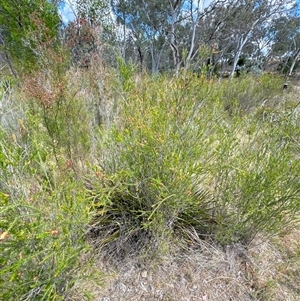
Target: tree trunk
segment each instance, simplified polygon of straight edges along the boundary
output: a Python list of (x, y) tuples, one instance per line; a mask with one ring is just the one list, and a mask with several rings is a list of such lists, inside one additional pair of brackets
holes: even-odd
[(139, 55), (140, 68), (140, 72), (144, 71), (143, 70), (143, 54), (140, 46), (137, 46), (138, 55)]
[(186, 59), (185, 70), (186, 72), (189, 68), (192, 60), (193, 51), (194, 52), (195, 43), (196, 31), (197, 25), (195, 22), (193, 25), (191, 41), (190, 46), (189, 52)]
[[(4, 50), (3, 54), (3, 58), (4, 60), (8, 65), (15, 79), (16, 78), (18, 77), (16, 72), (10, 59), (8, 54), (6, 50)], [(0, 44), (4, 47), (5, 47), (5, 43), (3, 38), (1, 34), (0, 35)]]
[(239, 38), (238, 45), (237, 49), (234, 56), (234, 60), (231, 71), (230, 76), (231, 79), (232, 77), (233, 79), (234, 75), (237, 65), (238, 61), (241, 54), (244, 43), (243, 38)]
[(18, 78), (17, 74), (8, 55), (8, 54), (5, 50), (4, 55), (4, 59), (8, 65), (15, 79)]
[(174, 4), (170, 1), (171, 10), (172, 12), (172, 16), (170, 38), (170, 44), (173, 56), (174, 65), (175, 73), (178, 74), (178, 71), (179, 73), (181, 63), (180, 56), (177, 44), (175, 32), (175, 25), (177, 21), (178, 17), (178, 12), (180, 8), (181, 4), (181, 1), (179, 0), (173, 5)]
[(299, 47), (295, 54), (293, 58), (293, 59), (289, 72), (288, 76), (291, 76), (296, 63), (298, 58), (298, 56), (300, 53), (300, 49)]
[(164, 50), (167, 43), (167, 41), (166, 40), (159, 51), (158, 56), (155, 52), (155, 47), (152, 45), (150, 45), (151, 61), (152, 66), (151, 69), (152, 73), (156, 73), (159, 72), (159, 69), (162, 55)]
[(243, 48), (248, 40), (255, 27), (259, 21), (259, 18), (252, 23), (251, 29), (250, 27), (245, 35), (241, 34), (238, 38), (238, 42), (237, 40), (238, 46), (235, 55), (234, 60), (234, 64), (233, 64), (230, 76), (230, 78), (233, 78), (234, 74), (237, 64), (239, 58), (242, 52)]
[[(126, 45), (127, 47), (126, 42), (127, 44), (126, 35), (126, 26), (124, 21), (123, 30), (123, 43), (122, 54), (124, 62), (126, 63)], [(123, 18), (125, 21), (125, 13), (123, 13)]]

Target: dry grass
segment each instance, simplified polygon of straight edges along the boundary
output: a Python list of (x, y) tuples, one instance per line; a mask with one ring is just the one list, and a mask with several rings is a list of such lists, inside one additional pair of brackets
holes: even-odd
[(159, 261), (144, 263), (134, 260), (130, 260), (116, 268), (109, 267), (102, 262), (98, 263), (100, 267), (113, 276), (106, 279), (103, 289), (99, 291), (94, 300), (104, 301), (123, 300), (223, 300), (253, 300), (252, 296), (252, 290), (249, 286), (251, 274), (247, 268), (248, 260), (243, 257), (236, 247), (230, 248), (225, 252), (219, 248), (205, 242), (201, 242), (195, 250), (184, 254), (177, 253), (173, 256), (167, 256), (161, 257)]
[[(106, 276), (100, 275), (91, 280), (82, 278), (76, 283), (68, 300), (119, 301), (196, 301), (206, 300), (217, 301), (223, 300), (240, 301), (254, 300), (275, 301), (299, 301), (300, 273), (300, 227), (291, 231), (268, 240), (260, 234), (255, 238), (247, 250), (238, 244), (233, 245), (223, 248), (208, 241), (199, 240), (187, 251), (178, 251), (170, 255), (164, 255), (151, 260), (132, 258), (128, 258), (120, 262), (107, 262), (101, 257), (92, 269), (103, 272)], [(96, 279), (101, 279), (101, 283), (97, 283)]]
[(275, 237), (268, 241), (263, 241), (262, 238), (258, 238), (250, 250), (250, 255), (254, 260), (256, 262), (257, 268), (256, 272), (258, 281), (258, 286), (261, 290), (263, 292), (261, 300), (271, 301), (272, 300), (285, 301), (289, 300), (294, 301), (300, 300), (300, 238), (300, 229), (299, 226), (279, 236)]

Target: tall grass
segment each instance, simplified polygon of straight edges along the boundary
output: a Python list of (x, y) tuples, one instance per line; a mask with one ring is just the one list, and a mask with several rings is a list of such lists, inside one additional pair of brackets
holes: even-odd
[[(204, 77), (197, 77), (191, 74), (170, 80), (162, 76), (153, 80), (146, 79), (130, 90), (126, 89), (117, 122), (108, 129), (99, 132), (99, 157), (97, 173), (101, 175), (101, 182), (94, 181), (94, 199), (99, 211), (97, 233), (111, 243), (109, 252), (128, 253), (136, 243), (141, 244), (146, 237), (144, 244), (149, 246), (149, 240), (153, 239), (156, 245), (168, 241), (175, 241), (181, 237), (188, 237), (193, 228), (201, 237), (210, 236), (225, 245), (237, 241), (247, 244), (261, 231), (274, 234), (291, 221), (299, 209), (299, 161), (293, 150), (296, 146), (296, 139), (282, 144), (282, 133), (278, 128), (284, 128), (288, 131), (283, 135), (295, 135), (293, 128), (300, 120), (290, 120), (284, 104), (280, 104), (276, 122), (263, 120), (256, 110), (275, 110), (274, 95), (280, 94), (280, 80), (264, 75), (258, 78), (249, 77), (238, 81), (219, 83), (208, 82)], [(260, 85), (259, 94), (256, 85)], [(230, 102), (230, 110), (226, 104)]]
[(271, 236), (294, 222), (299, 211), (300, 187), (299, 174), (299, 117), (295, 112), (296, 102), (281, 93), (281, 79), (270, 76), (250, 77), (229, 81), (207, 80), (205, 76), (185, 73), (176, 78), (160, 75), (154, 78), (144, 74), (134, 79), (134, 68), (119, 61), (119, 72), (94, 67), (86, 71), (72, 69), (46, 72), (28, 75), (20, 88), (12, 87), (2, 95), (2, 108), (6, 115), (1, 118), (0, 167), (0, 254), (0, 300), (63, 300), (74, 282), (81, 263), (80, 257), (88, 249), (87, 238), (91, 238), (99, 253), (118, 259), (144, 253), (167, 252), (175, 246), (185, 247), (192, 245), (194, 232), (201, 238), (209, 237), (223, 245), (238, 242), (247, 245), (258, 232)]

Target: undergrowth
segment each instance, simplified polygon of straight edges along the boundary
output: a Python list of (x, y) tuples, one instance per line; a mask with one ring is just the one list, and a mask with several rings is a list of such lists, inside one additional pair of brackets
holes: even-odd
[(135, 79), (135, 68), (119, 61), (119, 72), (94, 66), (86, 71), (73, 69), (42, 71), (29, 75), (17, 86), (7, 81), (1, 87), (1, 105), (4, 113), (1, 117), (0, 169), (0, 246), (1, 250), (0, 273), (0, 300), (62, 300), (75, 282), (77, 273), (81, 268), (81, 257), (90, 249), (90, 241), (100, 254), (116, 261), (132, 256), (168, 253), (175, 246), (186, 248), (193, 244), (193, 236), (204, 240), (208, 238), (223, 246), (240, 243), (246, 248), (259, 232), (267, 237), (274, 235), (286, 227), (291, 227), (297, 218), (300, 204), (299, 117), (296, 111), (297, 99), (281, 92), (282, 79), (273, 76), (245, 77), (229, 81), (207, 80), (206, 76), (184, 73), (175, 78), (163, 75), (152, 78), (144, 73)]
[[(95, 205), (99, 213), (94, 224), (94, 231), (113, 247), (108, 249), (110, 254), (115, 252), (121, 254), (136, 241), (140, 242), (146, 237), (165, 250), (165, 243), (169, 244), (179, 238), (190, 239), (189, 231), (193, 229), (203, 237), (210, 236), (222, 244), (241, 242), (246, 245), (261, 231), (271, 235), (276, 233), (283, 227), (293, 221), (299, 209), (299, 164), (297, 146), (298, 119), (292, 118), (293, 106), (287, 107), (285, 103), (275, 106), (273, 100), (274, 94), (278, 94), (280, 78), (273, 81), (273, 77), (245, 78), (238, 81), (219, 83), (208, 82), (205, 78), (186, 75), (172, 80), (162, 76), (154, 80), (146, 79), (130, 90), (126, 89), (117, 120), (110, 128), (100, 129), (98, 139), (98, 164), (94, 166), (96, 174), (100, 174), (101, 181), (91, 179)], [(265, 121), (256, 111), (263, 110), (278, 110), (276, 120)], [(237, 91), (229, 110), (224, 104), (224, 97), (231, 102), (230, 91)], [(243, 96), (246, 92), (248, 100), (245, 107)], [(259, 85), (263, 92), (257, 93), (255, 85)]]

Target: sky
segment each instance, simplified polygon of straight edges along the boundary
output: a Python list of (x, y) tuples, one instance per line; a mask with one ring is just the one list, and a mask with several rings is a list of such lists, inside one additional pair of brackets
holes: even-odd
[[(75, 18), (75, 13), (74, 11), (75, 7), (74, 2), (75, 4), (75, 0), (65, 0), (64, 2), (63, 0), (59, 8), (59, 12), (61, 16), (63, 23), (66, 24), (69, 22), (74, 20)], [(212, 0), (203, 0), (203, 7), (207, 7)], [(196, 3), (199, 1), (195, 0)]]
[(59, 13), (61, 17), (64, 24), (66, 24), (75, 19), (74, 6), (75, 8), (75, 6), (71, 4), (75, 1), (72, 0), (67, 0), (63, 2), (62, 2), (59, 7)]
[[(74, 20), (75, 18), (75, 13), (74, 11), (75, 7), (74, 2), (75, 4), (75, 0), (64, 0), (60, 6), (59, 11), (60, 14), (64, 24), (66, 24), (69, 22)], [(209, 5), (212, 0), (203, 0), (203, 6), (206, 7)], [(296, 1), (299, 5), (300, 7), (300, 0), (296, 0)], [(196, 0), (195, 0), (195, 2), (199, 2)]]

